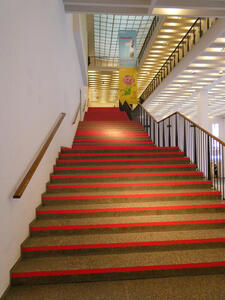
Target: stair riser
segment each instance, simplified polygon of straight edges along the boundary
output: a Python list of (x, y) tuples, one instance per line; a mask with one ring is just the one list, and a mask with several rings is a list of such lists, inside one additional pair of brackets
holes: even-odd
[(80, 142), (74, 143), (73, 142), (72, 147), (80, 146), (79, 147), (95, 146), (106, 147), (121, 147), (126, 146), (124, 147), (135, 146), (154, 146), (153, 142), (126, 142), (122, 141), (118, 143), (114, 142), (108, 142), (110, 143), (104, 142), (98, 142), (100, 143), (94, 142)]
[(143, 202), (162, 201), (179, 200), (183, 200), (184, 198), (188, 200), (210, 200), (208, 199), (216, 200), (221, 198), (221, 196), (219, 195), (209, 194), (211, 195), (195, 195), (177, 196), (173, 196), (143, 197), (130, 198), (123, 196), (125, 197), (115, 198), (111, 197), (107, 198), (89, 199), (88, 198), (84, 199), (73, 199), (47, 200), (43, 199), (42, 201), (43, 205), (60, 204), (64, 205), (65, 204), (70, 204), (75, 203), (80, 204), (84, 204), (84, 200), (86, 204), (91, 204), (112, 203), (126, 203)]
[(120, 166), (142, 166), (155, 165), (157, 162), (157, 165), (178, 164), (188, 164), (189, 162), (189, 160), (168, 160), (162, 161), (159, 159), (156, 161), (110, 161), (106, 162), (102, 161), (94, 162), (89, 161), (85, 162), (61, 162), (57, 161), (56, 166), (57, 167), (67, 167), (86, 166), (115, 166), (113, 167)]
[(150, 271), (132, 272), (126, 272), (108, 273), (100, 274), (70, 275), (52, 276), (34, 277), (16, 278), (12, 278), (12, 285), (24, 285), (37, 284), (60, 283), (87, 282), (92, 281), (104, 281), (133, 279), (156, 278), (168, 277), (185, 276), (197, 275), (220, 274), (224, 274), (225, 270), (225, 267), (211, 267), (207, 268), (199, 268), (181, 269), (159, 270)]
[(122, 227), (115, 228), (108, 227), (110, 228), (97, 228), (79, 229), (45, 230), (30, 231), (30, 235), (33, 236), (47, 236), (52, 235), (56, 236), (58, 235), (85, 234), (108, 234), (117, 233), (148, 232), (159, 232), (166, 231), (189, 230), (204, 230), (211, 229), (224, 228), (224, 223), (210, 223), (206, 224), (196, 224), (174, 225), (169, 225), (163, 226), (165, 225), (154, 226)]
[(173, 175), (163, 176), (145, 176), (124, 177), (120, 177), (118, 174), (118, 177), (106, 178), (108, 177), (92, 178), (51, 178), (51, 183), (75, 183), (73, 184), (80, 183), (91, 183), (89, 184), (96, 183), (131, 183), (144, 182), (142, 181), (149, 182), (153, 182), (158, 180), (169, 181), (173, 180), (174, 179), (186, 179), (199, 180), (203, 178), (203, 176), (201, 175), (190, 175), (186, 174), (188, 175), (171, 176)]
[[(187, 167), (180, 167), (178, 163), (176, 166), (170, 167), (161, 167), (160, 165), (156, 168), (138, 168), (140, 167), (134, 168), (120, 169), (116, 168), (108, 169), (86, 169), (82, 170), (77, 169), (73, 170), (60, 170), (54, 169), (54, 174), (62, 174), (83, 175), (88, 175), (93, 174), (91, 175), (98, 174), (119, 174), (117, 173), (124, 174), (134, 174), (138, 171), (142, 173), (166, 172), (174, 171), (175, 172), (184, 171), (188, 171), (192, 172), (196, 171), (196, 167), (191, 167), (187, 164), (186, 163)], [(58, 166), (61, 167), (63, 166)]]
[(84, 194), (92, 192), (108, 192), (125, 191), (128, 193), (131, 191), (141, 191), (144, 189), (149, 191), (154, 190), (172, 190), (177, 191), (186, 189), (190, 189), (193, 187), (200, 190), (207, 188), (209, 189), (211, 186), (211, 184), (200, 184), (194, 185), (190, 184), (180, 185), (171, 185), (166, 185), (146, 186), (137, 186), (133, 185), (128, 187), (127, 186), (123, 187), (124, 186), (119, 187), (115, 186), (111, 187), (92, 187), (82, 188), (78, 187), (72, 188), (48, 188), (47, 186), (47, 192), (50, 193), (75, 193)]
[[(137, 153), (137, 149), (118, 149), (120, 150), (112, 149), (105, 149), (101, 150), (101, 149), (96, 150), (92, 149), (82, 150), (74, 150), (72, 148), (68, 150), (62, 150), (61, 153), (66, 154), (72, 153), (76, 154), (81, 153), (81, 154), (86, 153), (94, 154), (95, 153), (132, 153)], [(138, 151), (139, 153), (144, 152), (161, 152), (165, 153), (170, 152), (178, 152), (179, 154), (179, 150), (177, 149), (163, 149), (157, 148), (154, 146), (150, 147), (152, 148), (146, 149), (138, 149)]]
[(95, 254), (93, 255), (110, 254), (122, 254), (138, 252), (145, 252), (168, 251), (176, 251), (189, 250), (208, 249), (225, 248), (225, 243), (218, 242), (216, 243), (201, 243), (187, 244), (161, 245), (145, 246), (123, 247), (96, 248), (84, 249), (72, 249), (54, 250), (40, 251), (36, 251), (22, 252), (22, 256), (25, 258), (40, 257), (60, 255), (90, 255)]
[(156, 215), (167, 215), (184, 214), (213, 213), (219, 212), (217, 213), (225, 212), (225, 208), (194, 208), (192, 209), (172, 209), (164, 210), (134, 211), (102, 212), (79, 213), (71, 213), (49, 214), (37, 214), (37, 219), (52, 219), (73, 218), (93, 218), (100, 217), (104, 218), (111, 217), (136, 216), (135, 217), (139, 216)]
[(24, 285), (37, 284), (60, 283), (87, 282), (92, 281), (104, 281), (133, 279), (156, 278), (182, 276), (200, 275), (215, 274), (224, 274), (225, 270), (225, 267), (209, 267), (207, 268), (197, 268), (179, 269), (161, 270), (134, 272), (121, 272), (98, 274), (92, 274), (72, 275), (50, 276), (36, 277), (12, 278), (11, 282), (13, 286), (14, 285)]
[[(88, 132), (81, 133), (83, 132), (77, 132), (77, 133), (74, 139), (79, 138), (84, 139), (82, 138), (99, 139), (103, 138), (103, 139), (107, 138), (114, 139), (118, 139), (118, 137), (115, 137), (107, 136), (104, 134), (97, 133), (93, 134), (92, 134)], [(136, 132), (126, 131), (126, 135), (127, 139), (145, 138), (151, 139), (147, 133), (143, 132)]]
[[(76, 136), (73, 140), (74, 142), (85, 141), (83, 142), (88, 141), (98, 142), (105, 141), (115, 142), (122, 141), (123, 143), (124, 139), (123, 137), (117, 137), (103, 136), (105, 135), (99, 136), (92, 136), (94, 135), (86, 136), (82, 135), (78, 136), (76, 134)], [(133, 135), (128, 135), (126, 138), (126, 142), (151, 141), (153, 140), (148, 136), (146, 135), (137, 135), (131, 136)]]
[(162, 154), (151, 154), (127, 155), (111, 155), (103, 156), (105, 155), (100, 156), (96, 156), (92, 155), (84, 156), (81, 155), (77, 156), (61, 156), (60, 155), (59, 160), (85, 160), (104, 159), (127, 159), (142, 159), (167, 158), (181, 158), (185, 156), (182, 154), (170, 154), (164, 153)]

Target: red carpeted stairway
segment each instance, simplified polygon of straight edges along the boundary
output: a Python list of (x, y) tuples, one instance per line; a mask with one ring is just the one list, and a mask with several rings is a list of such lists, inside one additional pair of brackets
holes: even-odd
[(143, 278), (220, 273), (225, 273), (225, 206), (220, 199), (220, 193), (211, 188), (211, 182), (206, 180), (203, 175), (177, 147), (156, 147), (138, 121), (129, 121), (125, 114), (116, 109), (89, 108), (84, 121), (80, 122), (71, 148), (62, 148), (43, 197), (42, 205), (37, 208), (37, 217), (30, 226), (30, 237), (22, 244), (22, 258), (13, 268), (11, 276), (13, 285), (24, 284), (55, 283)]

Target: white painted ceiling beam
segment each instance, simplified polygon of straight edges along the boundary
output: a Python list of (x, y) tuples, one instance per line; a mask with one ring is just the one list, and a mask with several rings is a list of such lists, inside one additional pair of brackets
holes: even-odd
[[(111, 13), (115, 14), (138, 15), (160, 15), (195, 16), (210, 16), (225, 17), (225, 2), (216, 0), (215, 1), (209, 0), (142, 0), (76, 0), (64, 0), (65, 10), (69, 12), (97, 13)], [(172, 9), (174, 11), (168, 11)]]
[(212, 88), (217, 87), (215, 86), (221, 83), (221, 82), (225, 80), (225, 75), (222, 76), (209, 85), (208, 84), (207, 88), (209, 92)]
[(156, 4), (156, 7), (163, 8), (188, 8), (197, 9), (208, 8), (214, 10), (225, 10), (225, 3), (224, 1), (208, 0), (171, 0), (158, 0)]
[(106, 14), (110, 13), (111, 14), (130, 15), (148, 15), (148, 8), (134, 7), (125, 7), (113, 6), (109, 7), (105, 6), (97, 7), (99, 6), (93, 6), (73, 5), (69, 5), (65, 4), (65, 10), (66, 12), (75, 13), (85, 13), (102, 14)]

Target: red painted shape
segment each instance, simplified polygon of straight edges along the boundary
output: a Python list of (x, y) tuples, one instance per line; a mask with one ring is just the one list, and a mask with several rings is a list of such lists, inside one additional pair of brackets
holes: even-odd
[(175, 193), (164, 193), (144, 194), (136, 194), (116, 195), (103, 195), (79, 196), (43, 196), (42, 199), (45, 200), (66, 200), (95, 199), (99, 199), (118, 198), (130, 198), (149, 197), (168, 197), (183, 196), (187, 196), (206, 195), (221, 195), (221, 192), (213, 191), (209, 191), (211, 192), (195, 192)]
[[(111, 169), (140, 169), (140, 166), (102, 166), (96, 166), (92, 167), (54, 167), (54, 170), (90, 170)], [(157, 165), (145, 166), (141, 166), (142, 169), (147, 169), (164, 168), (181, 168), (183, 167), (188, 168), (192, 167), (196, 168), (196, 165), (192, 164), (179, 164), (175, 165)]]
[(171, 172), (169, 173), (146, 173), (128, 174), (104, 174), (86, 175), (51, 175), (51, 179), (73, 179), (82, 178), (107, 178), (132, 177), (150, 177), (169, 176), (183, 176), (187, 175), (191, 176), (198, 175), (202, 175), (203, 177), (203, 173), (201, 172)]
[(69, 230), (90, 229), (95, 229), (116, 228), (123, 228), (144, 227), (149, 227), (166, 226), (187, 225), (208, 224), (220, 224), (225, 223), (225, 219), (217, 219), (211, 220), (196, 220), (180, 221), (158, 222), (154, 222), (134, 223), (130, 223), (108, 224), (99, 224), (83, 225), (79, 225), (57, 226), (44, 226), (30, 227), (30, 231), (45, 231), (64, 230)]
[(139, 211), (146, 211), (167, 210), (172, 210), (191, 209), (212, 208), (225, 208), (225, 204), (214, 204), (212, 205), (192, 205), (172, 206), (167, 206), (147, 207), (139, 207), (119, 208), (115, 208), (95, 209), (89, 209), (69, 210), (43, 210), (37, 211), (37, 215), (40, 215), (69, 214), (92, 213), (116, 212), (120, 212)]
[(125, 162), (130, 161), (128, 162), (143, 161), (178, 161), (182, 160), (185, 161), (189, 161), (189, 158), (185, 157), (178, 157), (173, 158), (173, 157), (171, 158), (140, 158), (122, 159), (98, 159), (80, 160), (63, 160), (57, 159), (56, 162), (59, 163), (73, 163), (90, 162)]
[(95, 244), (91, 244), (71, 245), (49, 246), (29, 247), (24, 247), (22, 248), (22, 252), (28, 252), (47, 251), (68, 250), (90, 249), (95, 249), (95, 248), (99, 249), (112, 248), (136, 247), (155, 246), (177, 245), (192, 244), (216, 243), (225, 243), (225, 238), (214, 238), (210, 239), (201, 239), (179, 240), (157, 241), (136, 242), (120, 243)]
[(68, 270), (48, 271), (26, 272), (13, 272), (11, 276), (14, 278), (34, 277), (61, 276), (68, 276), (86, 274), (103, 274), (107, 273), (128, 272), (139, 272), (146, 271), (161, 270), (184, 269), (208, 268), (221, 267), (225, 267), (225, 261), (219, 262), (221, 261), (217, 262), (197, 263), (182, 264), (162, 265), (144, 266), (128, 267), (108, 268), (90, 269)]
[(211, 181), (194, 181), (188, 182), (184, 181), (186, 182), (163, 182), (143, 183), (138, 183), (114, 184), (93, 184), (73, 185), (47, 185), (47, 189), (56, 189), (83, 188), (90, 188), (97, 187), (95, 188), (102, 187), (100, 188), (109, 187), (121, 187), (148, 186), (173, 186), (188, 185), (192, 185), (211, 184)]

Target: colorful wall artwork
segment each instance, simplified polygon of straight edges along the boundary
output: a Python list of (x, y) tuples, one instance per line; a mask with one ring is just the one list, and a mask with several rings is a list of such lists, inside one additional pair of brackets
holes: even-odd
[(136, 104), (137, 102), (137, 69), (134, 67), (121, 67), (120, 70), (119, 74), (120, 90), (120, 101), (122, 104), (126, 101), (129, 104)]
[(132, 67), (136, 67), (136, 31), (134, 30), (120, 30), (119, 33), (119, 63), (120, 67), (128, 67), (128, 66)]
[(137, 63), (136, 50), (136, 30), (130, 30), (128, 31), (124, 30), (120, 30), (119, 33), (119, 66), (120, 64), (119, 73), (120, 99), (120, 101), (122, 104), (126, 101), (129, 104), (137, 104), (137, 71), (136, 67)]

